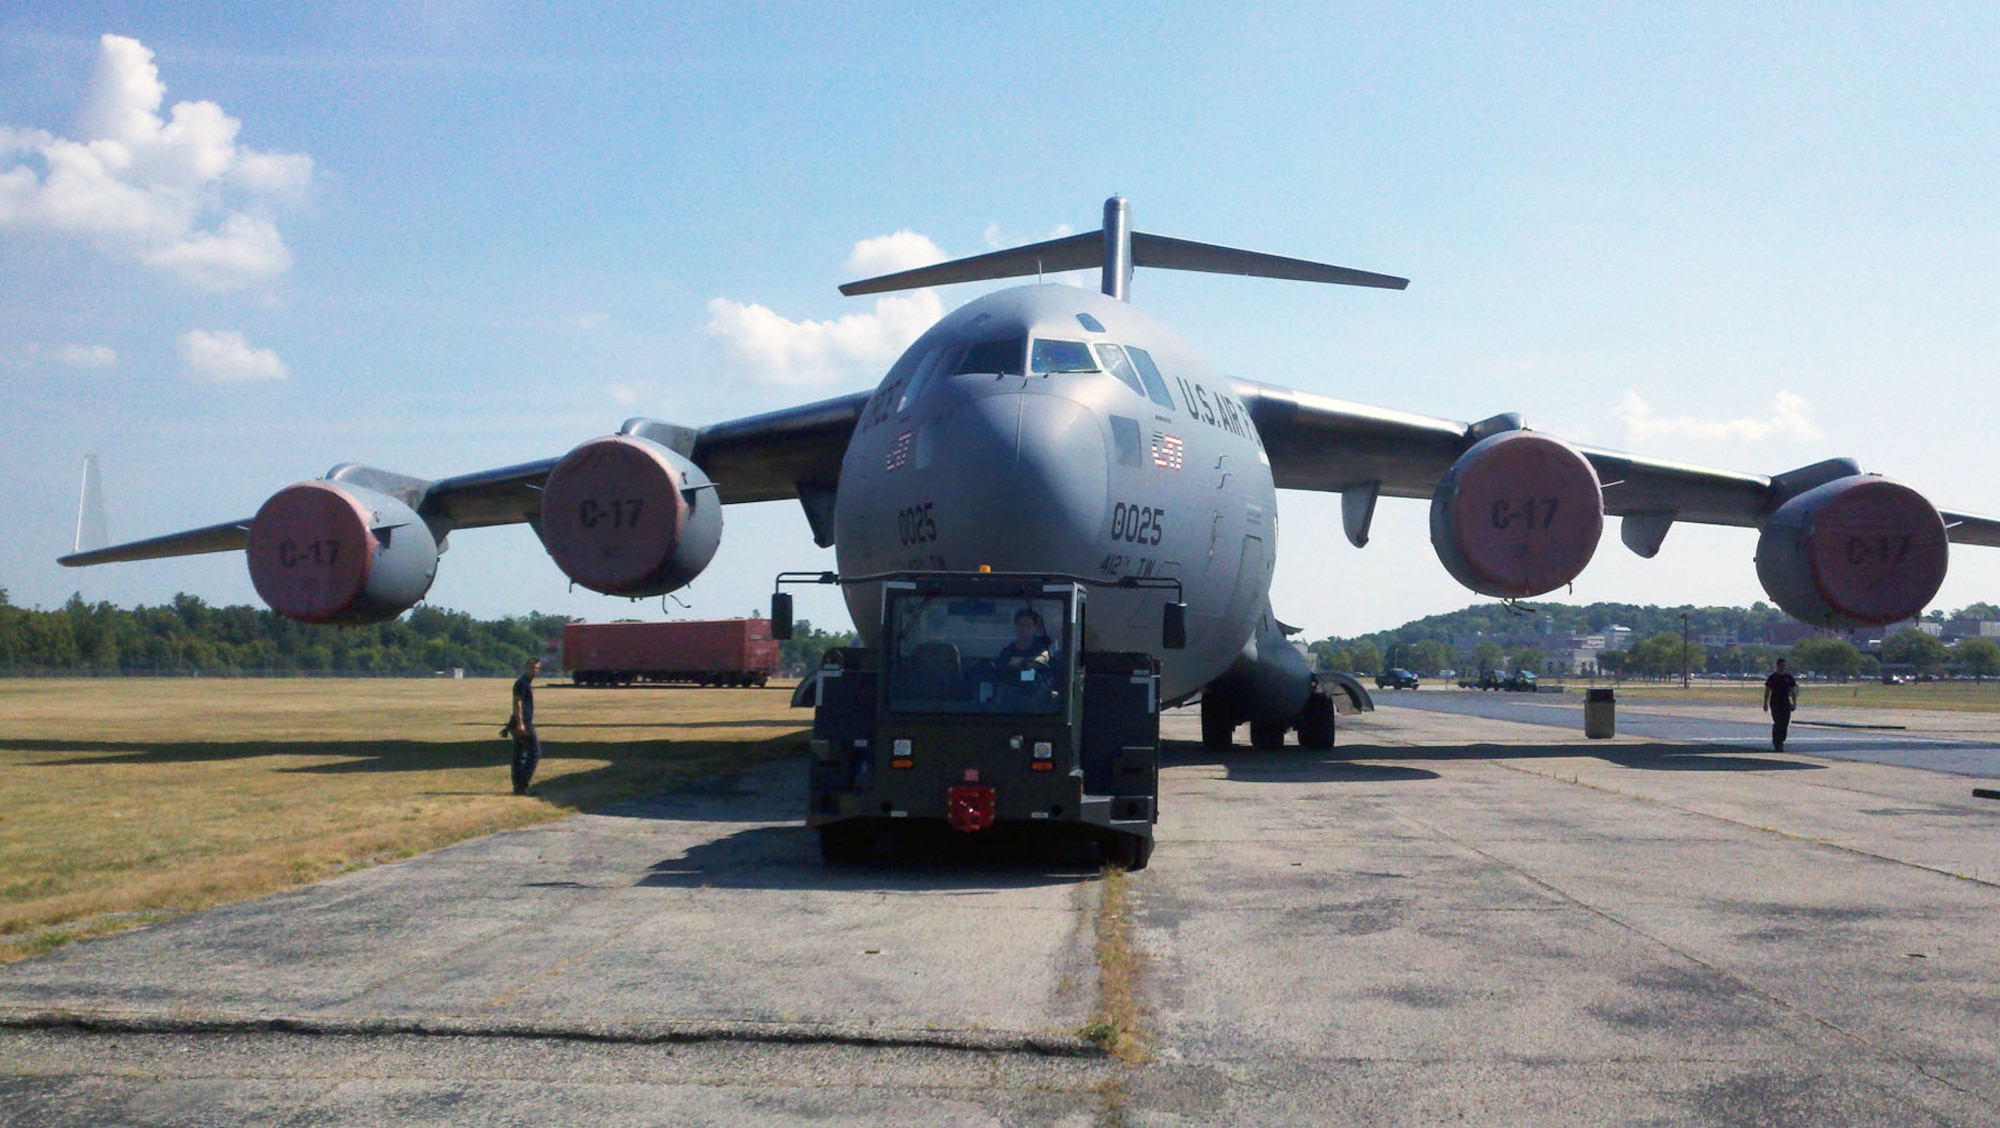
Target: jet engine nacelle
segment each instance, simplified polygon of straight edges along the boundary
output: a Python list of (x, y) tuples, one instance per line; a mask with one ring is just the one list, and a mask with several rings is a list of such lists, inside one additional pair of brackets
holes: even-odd
[(1912, 617), (1924, 608), (1940, 588), (1947, 570), (1948, 534), (1940, 513), (1916, 490), (1881, 477), (1856, 475), (1832, 481), (1792, 498), (1767, 519), (1760, 535), (1756, 557), (1757, 574), (1766, 592), (1784, 611), (1809, 624), (1827, 628), (1885, 624)]
[(1433, 495), (1430, 524), (1433, 547), (1448, 572), (1465, 587), (1484, 595), (1505, 598), (1537, 596), (1560, 587), (1578, 576), (1591, 559), (1603, 530), (1603, 503), (1600, 482), (1592, 465), (1569, 445), (1533, 431), (1511, 430), (1487, 437), (1465, 451), (1445, 474)]
[(539, 531), (547, 551), (564, 574), (582, 586), (604, 594), (634, 597), (658, 595), (686, 586), (707, 567), (719, 543), (722, 526), (721, 506), (706, 473), (676, 452), (651, 440), (631, 435), (614, 435), (587, 441), (569, 452), (548, 476), (543, 490)]
[(408, 506), (395, 498), (347, 483), (310, 480), (287, 487), (263, 503), (250, 526), (246, 555), (251, 578), (260, 597), (274, 610), (290, 619), (319, 624), (362, 624), (391, 620), (424, 597), (435, 575), (439, 551), (431, 530)]

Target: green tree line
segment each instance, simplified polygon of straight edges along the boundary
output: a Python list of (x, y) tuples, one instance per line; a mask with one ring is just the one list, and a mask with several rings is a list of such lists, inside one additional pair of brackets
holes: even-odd
[(106, 602), (91, 604), (75, 594), (61, 609), (45, 610), (15, 607), (0, 588), (0, 671), (19, 673), (57, 672), (186, 673), (225, 675), (267, 671), (315, 673), (426, 674), (458, 667), (472, 674), (505, 674), (517, 671), (527, 657), (543, 655), (559, 643), (566, 616), (535, 614), (480, 621), (463, 612), (421, 605), (396, 620), (367, 626), (332, 628), (299, 624), (267, 610), (246, 606), (215, 607), (183, 593), (164, 606), (123, 609)]
[(854, 631), (830, 632), (816, 628), (809, 620), (800, 619), (795, 621), (793, 637), (780, 643), (782, 673), (788, 676), (803, 676), (819, 669), (824, 654), (828, 649), (858, 645)]
[[(1349, 639), (1329, 638), (1311, 645), (1319, 667), (1371, 675), (1396, 666), (1433, 676), (1441, 669), (1538, 669), (1545, 656), (1532, 646), (1504, 646), (1489, 637), (1478, 642), (1469, 656), (1456, 654), (1453, 640), (1477, 634), (1512, 635), (1535, 632), (1544, 621), (1558, 638), (1601, 633), (1614, 624), (1633, 628), (1633, 641), (1625, 651), (1605, 651), (1596, 659), (1602, 672), (1610, 675), (1646, 678), (1677, 678), (1683, 671), (1743, 676), (1766, 672), (1782, 656), (1799, 672), (1832, 677), (1874, 676), (1886, 668), (1928, 674), (1951, 672), (1974, 677), (2000, 677), (2000, 642), (1970, 636), (1950, 645), (1923, 631), (1907, 627), (1885, 639), (1881, 657), (1863, 653), (1844, 639), (1812, 636), (1787, 647), (1741, 642), (1723, 647), (1705, 647), (1696, 637), (1733, 634), (1740, 639), (1757, 639), (1790, 619), (1781, 611), (1759, 601), (1750, 608), (1657, 606), (1602, 603), (1581, 606), (1484, 604), (1413, 621), (1395, 629)], [(2000, 621), (2000, 607), (1977, 602), (1950, 614), (1934, 610), (1925, 619), (1937, 622), (1960, 618)]]

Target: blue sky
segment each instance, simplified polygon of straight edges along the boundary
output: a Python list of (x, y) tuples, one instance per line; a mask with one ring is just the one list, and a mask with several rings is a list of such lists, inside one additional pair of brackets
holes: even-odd
[[(114, 540), (250, 515), (270, 492), (348, 459), (432, 477), (558, 454), (636, 414), (701, 424), (868, 387), (927, 318), (983, 291), (969, 285), (890, 300), (838, 296), (851, 272), (929, 246), (955, 256), (1095, 225), (1105, 195), (1126, 194), (1138, 228), (1410, 276), (1404, 294), (1141, 271), (1133, 300), (1183, 332), (1225, 372), (1461, 420), (1520, 410), (1533, 426), (1581, 441), (1760, 473), (1849, 454), (1957, 509), (2000, 514), (1992, 451), (2000, 354), (2000, 10), (1988, 4), (1811, 8), (1312, 6), (1136, 5), (548, 7), (442, 3), (311, 6), (17, 5), (0, 10), (0, 320), (0, 407), (7, 420), (0, 583), (18, 604), (159, 602), (184, 589), (217, 603), (255, 601), (239, 555), (65, 571), (81, 455), (101, 455)], [(1423, 504), (1385, 502), (1367, 550), (1341, 539), (1337, 498), (1286, 494), (1274, 602), (1313, 637), (1369, 631), (1472, 602), (1431, 555)], [(1672, 603), (1754, 601), (1753, 532), (1679, 527), (1648, 563), (1608, 538), (1568, 599)], [(660, 615), (662, 606), (573, 593), (524, 528), (457, 534), (430, 599), (486, 616), (544, 609), (595, 618)], [(731, 509), (720, 555), (670, 614), (739, 615), (761, 605), (777, 568), (831, 566), (790, 503)], [(2000, 599), (2000, 553), (1959, 549), (1938, 605)]]

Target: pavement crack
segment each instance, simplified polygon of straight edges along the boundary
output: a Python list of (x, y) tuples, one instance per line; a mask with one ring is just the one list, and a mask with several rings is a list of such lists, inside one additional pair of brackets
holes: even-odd
[[(1492, 765), (1503, 769), (1609, 795), (1646, 803), (1686, 815), (1837, 851), (1864, 858), (2000, 889), (2000, 879), (1987, 878), (1876, 852), (1822, 838), (1792, 832), (1768, 825), (1753, 823), (1594, 782), (1584, 781), (1574, 775), (1566, 778), (1549, 771), (1542, 771), (1496, 759)], [(1840, 788), (1854, 793), (1874, 794), (1852, 788)]]
[[(1907, 1055), (1875, 1041), (1782, 996), (1765, 989), (1738, 974), (1574, 894), (1517, 863), (1483, 849), (1437, 825), (1400, 809), (1398, 815), (1429, 830), (1441, 839), (1506, 870), (1557, 899), (1691, 963), (1737, 987), (1746, 994), (1781, 1011), (1796, 1016), (1887, 1061), (1893, 1061), (1957, 1093), (1995, 1108), (2000, 1108), (1993, 1095), (1958, 1083)], [(1561, 781), (1611, 794), (1623, 793), (1573, 781)], [(1502, 762), (1496, 766), (1531, 775), (1541, 775)], [(1670, 809), (1682, 810), (1674, 805), (1661, 803)], [(1692, 816), (1704, 813), (1689, 811)]]
[(1104, 1048), (1080, 1036), (1054, 1032), (1014, 1032), (987, 1030), (876, 1029), (797, 1023), (640, 1023), (627, 1025), (513, 1021), (452, 1017), (357, 1017), (229, 1015), (189, 1016), (130, 1015), (50, 1009), (0, 1013), (0, 1030), (55, 1032), (109, 1035), (191, 1035), (278, 1034), (308, 1037), (425, 1037), (451, 1039), (535, 1040), (634, 1045), (741, 1043), (789, 1046), (840, 1046), (894, 1049), (928, 1049), (1057, 1058), (1102, 1058)]

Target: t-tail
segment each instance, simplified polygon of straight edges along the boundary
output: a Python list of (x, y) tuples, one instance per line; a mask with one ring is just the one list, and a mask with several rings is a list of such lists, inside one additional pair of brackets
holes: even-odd
[(1139, 267), (1239, 275), (1400, 290), (1407, 288), (1408, 279), (1327, 264), (1133, 231), (1126, 199), (1115, 196), (1106, 200), (1101, 230), (898, 272), (840, 286), (841, 294), (853, 296), (967, 282), (1048, 274), (1100, 267), (1102, 293), (1120, 300), (1128, 300), (1133, 269)]

